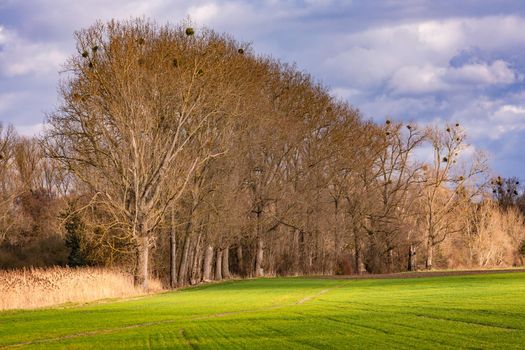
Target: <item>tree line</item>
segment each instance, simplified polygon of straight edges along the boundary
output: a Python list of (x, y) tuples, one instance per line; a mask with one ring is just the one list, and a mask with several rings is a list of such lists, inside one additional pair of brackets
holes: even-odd
[(59, 90), (60, 106), (47, 117), (43, 137), (33, 139), (20, 137), (9, 126), (0, 133), (0, 178), (2, 189), (0, 228), (0, 263), (4, 267), (57, 264), (118, 266), (133, 272), (137, 283), (146, 287), (152, 273), (173, 287), (226, 278), (275, 275), (373, 273), (448, 267), (522, 266), (525, 251), (524, 196), (518, 180), (491, 176), (484, 155), (469, 147), (463, 128), (457, 123), (435, 126), (400, 123), (389, 119), (382, 125), (365, 119), (357, 109), (331, 96), (327, 88), (306, 73), (270, 57), (256, 55), (248, 44), (235, 41), (231, 36), (205, 29), (196, 31), (187, 23), (161, 26), (145, 19), (99, 23), (75, 33), (77, 51), (67, 62)]

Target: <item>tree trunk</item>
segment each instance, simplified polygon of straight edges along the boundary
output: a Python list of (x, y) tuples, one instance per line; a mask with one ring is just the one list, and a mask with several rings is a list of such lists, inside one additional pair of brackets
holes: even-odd
[(433, 253), (434, 247), (430, 239), (427, 246), (426, 269), (429, 270), (433, 269), (432, 268), (433, 258)]
[(238, 270), (239, 275), (244, 276), (244, 268), (243, 251), (242, 246), (239, 242), (239, 244), (237, 247), (237, 255), (238, 267), (237, 272)]
[(178, 280), (178, 285), (180, 286), (185, 285), (187, 280), (188, 261), (191, 239), (191, 237), (188, 233), (185, 238), (182, 256), (180, 265), (179, 269)]
[(222, 276), (224, 279), (228, 279), (231, 277), (229, 269), (229, 247), (227, 247), (223, 250), (222, 255)]
[(335, 198), (334, 203), (334, 228), (333, 226), (334, 239), (333, 244), (334, 242), (334, 254), (333, 269), (332, 273), (334, 274), (338, 273), (339, 267), (339, 249), (340, 247), (338, 229), (339, 222), (338, 218), (339, 216), (338, 212), (339, 204), (339, 200)]
[(135, 276), (134, 281), (135, 285), (140, 285), (144, 290), (148, 290), (148, 285), (149, 275), (148, 271), (149, 253), (149, 240), (147, 236), (142, 236), (137, 239), (137, 263)]
[(176, 246), (176, 236), (174, 227), (172, 227), (170, 231), (170, 284), (171, 288), (176, 288), (177, 286), (177, 260), (176, 251), (177, 247)]
[(198, 282), (198, 278), (200, 274), (198, 272), (199, 266), (199, 262), (201, 259), (202, 254), (201, 251), (201, 241), (202, 233), (199, 233), (195, 247), (193, 257), (193, 259), (190, 277), (190, 284), (194, 285)]
[(305, 236), (304, 231), (300, 230), (298, 233), (298, 265), (299, 267), (296, 272), (299, 273), (305, 274), (306, 268), (306, 249)]
[(362, 256), (361, 248), (359, 240), (357, 233), (354, 233), (355, 254), (355, 266), (356, 272), (359, 276), (365, 272), (365, 269)]
[(191, 242), (188, 255), (186, 273), (185, 284), (192, 284), (192, 280), (193, 264), (196, 253), (196, 247), (194, 243), (192, 242), (194, 241), (192, 238)]
[(408, 261), (408, 265), (407, 270), (410, 271), (415, 271), (417, 270), (416, 263), (416, 254), (417, 252), (416, 247), (414, 244), (410, 244), (409, 249)]
[(256, 254), (255, 275), (256, 277), (260, 277), (264, 275), (264, 271), (262, 266), (263, 262), (264, 252), (264, 246), (262, 238), (258, 237), (257, 240)]
[(197, 269), (196, 280), (197, 283), (201, 281), (202, 280), (203, 264), (204, 256), (204, 252), (201, 248), (197, 265)]
[(203, 282), (207, 282), (211, 281), (212, 277), (211, 274), (212, 270), (212, 266), (214, 250), (212, 246), (208, 245), (206, 248), (205, 253), (204, 260), (203, 275), (203, 279), (202, 277)]
[(393, 248), (389, 247), (391, 248), (388, 248), (388, 272), (390, 273), (394, 271), (394, 263)]
[(215, 280), (221, 280), (222, 278), (222, 253), (221, 249), (218, 248), (216, 251), (216, 257), (215, 276)]
[(294, 257), (293, 273), (296, 275), (300, 275), (303, 270), (303, 235), (301, 231), (296, 229), (293, 232), (293, 238), (294, 254), (293, 259)]

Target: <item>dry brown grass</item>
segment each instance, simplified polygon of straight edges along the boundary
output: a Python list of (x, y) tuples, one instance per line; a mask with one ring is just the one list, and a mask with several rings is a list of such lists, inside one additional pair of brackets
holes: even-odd
[(163, 290), (160, 281), (150, 279), (150, 289), (146, 291), (139, 287), (134, 286), (132, 276), (121, 271), (99, 268), (66, 268), (55, 267), (44, 269), (38, 268), (4, 271), (0, 271), (0, 310), (15, 309), (26, 309), (43, 307), (71, 302), (80, 303), (93, 301), (98, 299), (131, 297)]

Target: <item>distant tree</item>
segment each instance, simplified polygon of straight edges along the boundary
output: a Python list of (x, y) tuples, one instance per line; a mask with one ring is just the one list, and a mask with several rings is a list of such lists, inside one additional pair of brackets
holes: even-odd
[(503, 178), (499, 176), (491, 179), (491, 184), (493, 196), (502, 208), (507, 208), (518, 205), (520, 197), (522, 187), (518, 178), (515, 177)]
[(423, 177), (424, 184), (423, 195), (423, 220), (425, 224), (426, 238), (426, 269), (432, 269), (435, 247), (442, 242), (451, 234), (463, 230), (456, 219), (459, 209), (478, 195), (481, 188), (475, 182), (486, 170), (485, 157), (481, 154), (475, 154), (462, 162), (461, 154), (466, 147), (464, 130), (457, 124), (448, 124), (443, 128), (434, 127), (429, 129), (428, 134), (433, 153), (433, 162), (427, 169)]
[(13, 219), (14, 199), (19, 195), (19, 190), (13, 180), (13, 167), (15, 143), (17, 136), (13, 126), (4, 127), (0, 122), (0, 244), (6, 239), (12, 227), (15, 223)]

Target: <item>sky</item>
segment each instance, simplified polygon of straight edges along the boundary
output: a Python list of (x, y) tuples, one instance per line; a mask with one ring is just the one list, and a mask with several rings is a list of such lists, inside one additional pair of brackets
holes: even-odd
[(241, 41), (250, 42), (256, 53), (271, 56), (296, 65), (327, 86), (334, 95), (347, 101), (362, 112), (364, 117), (383, 122), (386, 118), (424, 124), (460, 123), (465, 129), (471, 148), (483, 150), (488, 154), (493, 171), (503, 176), (525, 176), (525, 0), (439, 0), (322, 0), (204, 1), (151, 0), (147, 1), (105, 0), (0, 0), (0, 122), (13, 124), (21, 135), (32, 135), (40, 132), (46, 113), (51, 113), (58, 103), (57, 87), (64, 61), (75, 52), (74, 31), (92, 25), (96, 20), (123, 19), (145, 17), (161, 23), (175, 23), (190, 18), (197, 28), (205, 26), (220, 32), (228, 32)]

